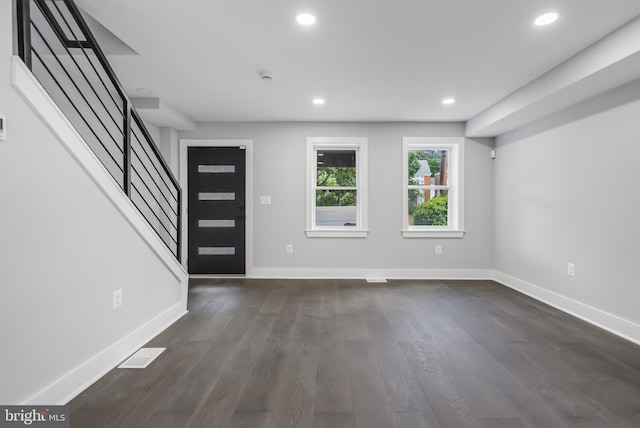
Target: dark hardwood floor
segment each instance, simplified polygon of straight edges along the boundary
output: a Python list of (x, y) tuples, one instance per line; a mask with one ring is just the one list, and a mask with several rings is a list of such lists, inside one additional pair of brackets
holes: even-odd
[(185, 427), (274, 428), (301, 427), (329, 428), (522, 427), (640, 427), (640, 347), (491, 281), (391, 281), (387, 284), (369, 284), (362, 280), (266, 280), (220, 279), (191, 281), (188, 314), (149, 343), (150, 347), (167, 347), (166, 351), (147, 369), (114, 369), (70, 403), (72, 428), (122, 427), (179, 428)]

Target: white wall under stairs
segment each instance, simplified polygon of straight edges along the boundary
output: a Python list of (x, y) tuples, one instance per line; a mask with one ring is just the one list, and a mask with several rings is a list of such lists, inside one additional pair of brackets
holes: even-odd
[[(6, 116), (8, 139), (0, 142), (0, 344), (0, 404), (63, 404), (85, 388), (185, 313), (188, 276), (89, 150), (82, 145), (78, 135), (49, 101), (19, 59), (13, 57), (11, 2), (0, 2), (0, 112)], [(123, 307), (112, 309), (113, 291), (123, 289)]]

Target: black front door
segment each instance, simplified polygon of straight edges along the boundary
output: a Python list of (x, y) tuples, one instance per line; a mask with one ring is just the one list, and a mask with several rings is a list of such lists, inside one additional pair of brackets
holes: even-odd
[(189, 147), (188, 153), (188, 273), (199, 274), (245, 274), (245, 150), (237, 147)]

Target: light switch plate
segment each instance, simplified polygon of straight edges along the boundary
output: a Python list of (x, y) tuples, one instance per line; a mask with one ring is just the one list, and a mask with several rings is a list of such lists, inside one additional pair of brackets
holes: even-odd
[(271, 205), (271, 197), (269, 196), (261, 196), (260, 199), (260, 204), (263, 205)]

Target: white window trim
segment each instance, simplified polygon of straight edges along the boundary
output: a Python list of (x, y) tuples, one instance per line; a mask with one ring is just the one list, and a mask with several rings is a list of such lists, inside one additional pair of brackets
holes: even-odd
[[(402, 168), (402, 234), (404, 238), (462, 238), (465, 232), (464, 227), (464, 145), (465, 139), (461, 137), (454, 138), (410, 137), (403, 137)], [(449, 213), (448, 226), (409, 226), (408, 197), (408, 173), (408, 152), (417, 149), (449, 149), (449, 164), (454, 173), (449, 176), (451, 189), (449, 193), (449, 200), (455, 203), (449, 205)], [(453, 194), (454, 199), (450, 198)]]
[[(306, 195), (307, 207), (306, 236), (310, 238), (366, 238), (368, 234), (367, 196), (368, 174), (368, 139), (364, 137), (307, 137)], [(357, 151), (356, 160), (357, 182), (357, 199), (358, 215), (356, 227), (315, 227), (315, 181), (317, 164), (316, 153), (317, 149), (353, 149)]]

